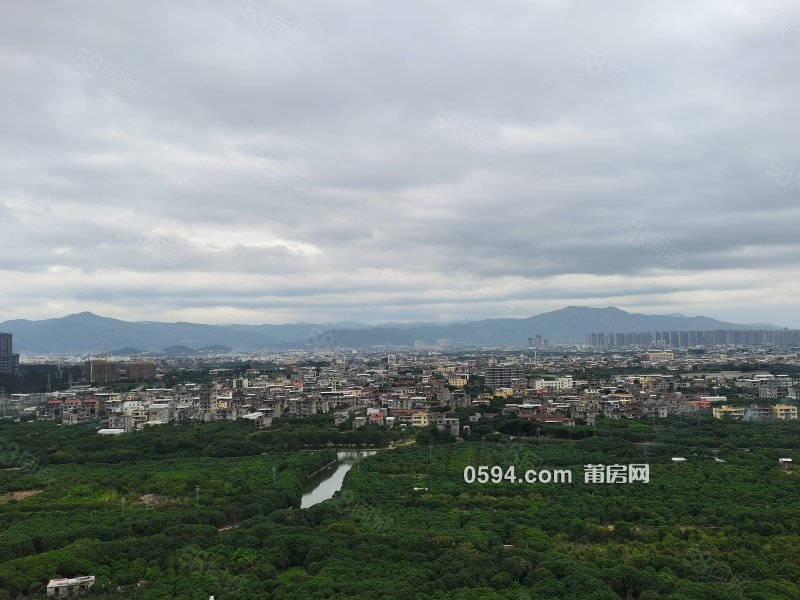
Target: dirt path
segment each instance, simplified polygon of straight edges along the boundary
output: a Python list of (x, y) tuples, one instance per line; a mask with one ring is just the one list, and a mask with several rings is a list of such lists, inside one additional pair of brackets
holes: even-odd
[(0, 501), (6, 501), (11, 500), (20, 501), (40, 493), (44, 490), (23, 490), (21, 491), (12, 492), (0, 495)]

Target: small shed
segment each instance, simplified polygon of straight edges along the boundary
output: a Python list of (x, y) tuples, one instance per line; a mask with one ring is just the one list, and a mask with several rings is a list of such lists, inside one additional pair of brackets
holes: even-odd
[(59, 578), (50, 580), (46, 588), (47, 596), (64, 597), (84, 594), (87, 590), (95, 584), (95, 576), (82, 576), (74, 578)]

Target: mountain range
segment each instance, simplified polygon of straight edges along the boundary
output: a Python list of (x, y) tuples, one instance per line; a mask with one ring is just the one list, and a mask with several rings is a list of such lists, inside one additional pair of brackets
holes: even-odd
[(387, 323), (375, 326), (354, 322), (324, 323), (299, 323), (280, 325), (212, 325), (183, 322), (173, 323), (151, 321), (131, 322), (100, 316), (87, 312), (37, 321), (19, 319), (0, 322), (0, 331), (13, 333), (15, 351), (64, 354), (111, 353), (118, 355), (129, 355), (146, 352), (162, 351), (166, 354), (175, 354), (175, 347), (182, 346), (181, 353), (220, 351), (224, 348), (246, 349), (261, 348), (287, 349), (292, 348), (392, 346), (410, 346), (420, 341), (433, 346), (440, 339), (448, 339), (452, 344), (497, 345), (516, 344), (526, 346), (529, 337), (540, 335), (551, 342), (562, 341), (583, 342), (585, 334), (595, 332), (642, 332), (662, 330), (782, 329), (772, 324), (733, 324), (702, 316), (688, 317), (680, 314), (654, 315), (631, 313), (614, 307), (598, 308), (572, 306), (526, 318), (503, 318), (461, 323)]

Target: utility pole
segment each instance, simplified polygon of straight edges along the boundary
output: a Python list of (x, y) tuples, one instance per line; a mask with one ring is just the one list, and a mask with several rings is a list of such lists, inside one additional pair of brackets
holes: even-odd
[(200, 486), (198, 485), (195, 486), (196, 494), (196, 504), (200, 505), (199, 504), (199, 492)]

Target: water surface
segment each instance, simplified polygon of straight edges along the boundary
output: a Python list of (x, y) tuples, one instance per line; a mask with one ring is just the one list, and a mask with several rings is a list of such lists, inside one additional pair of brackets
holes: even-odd
[(346, 473), (352, 468), (356, 466), (359, 460), (376, 453), (374, 450), (365, 450), (361, 451), (337, 451), (337, 463), (308, 480), (303, 489), (303, 495), (301, 501), (301, 508), (307, 508), (332, 497), (335, 492), (340, 490)]

